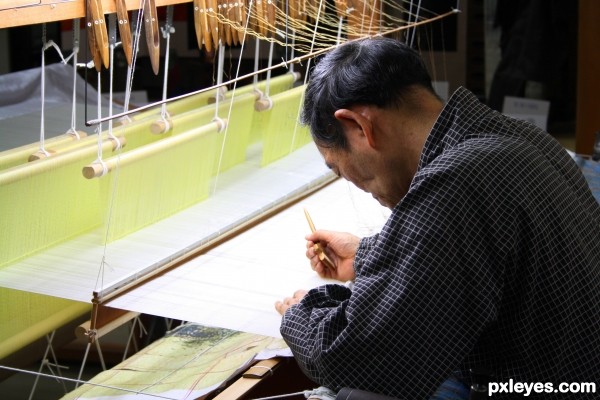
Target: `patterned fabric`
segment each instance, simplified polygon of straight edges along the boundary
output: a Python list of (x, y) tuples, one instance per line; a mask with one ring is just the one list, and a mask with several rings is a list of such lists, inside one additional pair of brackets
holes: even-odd
[[(281, 332), (304, 372), (317, 382), (329, 388), (351, 387), (409, 400), (428, 399), (453, 371), (459, 371), (468, 382), (468, 370), (474, 367), (491, 369), (497, 382), (583, 382), (600, 381), (600, 208), (575, 162), (551, 136), (531, 124), (507, 118), (483, 105), (463, 87), (450, 98), (425, 143), (417, 173), (410, 188), (378, 235), (362, 239), (355, 260), (356, 277), (352, 291), (343, 285), (327, 285), (314, 289), (298, 304), (288, 309), (282, 321)], [(514, 395), (499, 392), (494, 398)], [(586, 398), (581, 394), (572, 394), (572, 398)]]

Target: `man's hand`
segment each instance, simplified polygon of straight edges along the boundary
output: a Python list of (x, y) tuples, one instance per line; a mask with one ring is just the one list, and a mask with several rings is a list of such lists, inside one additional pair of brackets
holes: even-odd
[(307, 294), (307, 290), (297, 290), (293, 295), (293, 297), (287, 297), (282, 301), (278, 301), (275, 303), (275, 307), (278, 312), (283, 315), (287, 309), (291, 306), (300, 302), (303, 297)]
[[(306, 256), (310, 261), (312, 269), (316, 271), (318, 275), (324, 278), (339, 280), (344, 282), (350, 280), (354, 280), (355, 276), (353, 265), (354, 258), (360, 242), (360, 238), (351, 234), (321, 230), (318, 230), (306, 236), (307, 244)], [(335, 265), (335, 269), (328, 268), (320, 259), (314, 248), (315, 243), (319, 243), (323, 250), (333, 262)]]

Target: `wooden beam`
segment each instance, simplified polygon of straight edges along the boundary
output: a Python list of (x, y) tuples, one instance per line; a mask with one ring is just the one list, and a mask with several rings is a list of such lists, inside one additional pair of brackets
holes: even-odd
[(599, 50), (600, 44), (600, 2), (596, 0), (579, 0), (579, 7), (578, 56), (577, 91), (576, 136), (576, 146), (575, 151), (580, 154), (590, 155), (593, 151), (595, 132), (600, 131), (600, 54)]
[(213, 399), (216, 400), (241, 399), (263, 380), (273, 376), (274, 370), (280, 362), (280, 358), (274, 358), (260, 361), (256, 364), (248, 369), (239, 379), (234, 382), (222, 392)]
[[(42, 23), (76, 19), (85, 17), (85, 0), (68, 0), (64, 1), (58, 0), (0, 0), (0, 29), (5, 28), (37, 24)], [(105, 13), (110, 14), (116, 12), (116, 4), (114, 0), (102, 0), (102, 7)], [(158, 7), (190, 2), (193, 0), (156, 0), (156, 6)], [(141, 2), (139, 0), (126, 0), (127, 10), (139, 10)]]

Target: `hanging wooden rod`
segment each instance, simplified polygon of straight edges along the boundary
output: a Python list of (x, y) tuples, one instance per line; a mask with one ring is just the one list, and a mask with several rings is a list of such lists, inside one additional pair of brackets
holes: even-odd
[[(0, 0), (0, 29), (21, 26), (50, 22), (69, 20), (79, 18), (85, 18), (85, 0)], [(103, 11), (108, 14), (116, 13), (116, 2), (113, 0), (101, 0)], [(191, 2), (193, 0), (155, 0), (156, 6), (158, 7)], [(141, 0), (125, 0), (127, 10), (140, 10)]]

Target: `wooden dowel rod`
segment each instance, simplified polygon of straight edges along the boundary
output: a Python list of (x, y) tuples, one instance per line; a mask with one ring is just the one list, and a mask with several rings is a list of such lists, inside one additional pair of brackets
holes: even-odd
[[(82, 339), (88, 339), (92, 338), (94, 339), (100, 338), (116, 329), (124, 324), (140, 315), (140, 313), (130, 311), (123, 314), (103, 325), (99, 327), (93, 328), (92, 325), (92, 320), (89, 320), (81, 324), (75, 328), (75, 334), (77, 338)], [(95, 331), (93, 335), (89, 334), (92, 329)]]
[(242, 376), (214, 398), (214, 400), (223, 400), (244, 398), (252, 389), (264, 379), (273, 375), (273, 371), (280, 363), (280, 359), (278, 358), (269, 359), (260, 361), (256, 364), (248, 369)]
[(109, 173), (118, 165), (121, 167), (136, 161), (160, 152), (203, 135), (219, 131), (221, 127), (218, 122), (212, 122), (189, 131), (163, 139), (159, 141), (146, 145), (114, 157), (104, 160), (104, 165), (97, 163), (93, 163), (83, 167), (82, 173), (84, 177), (90, 179), (102, 176), (105, 167)]
[[(6, 150), (0, 152), (0, 169), (2, 165), (14, 165), (18, 163), (22, 163), (28, 159), (28, 157), (39, 149), (39, 143), (32, 143), (15, 148)], [(57, 136), (45, 140), (45, 146), (50, 147), (60, 145), (64, 143), (78, 142), (79, 140), (70, 134), (65, 134)], [(84, 132), (79, 132), (81, 139), (88, 135)]]
[[(97, 150), (97, 138), (91, 136), (81, 140), (76, 140), (68, 142), (63, 143), (59, 145), (46, 146), (46, 150), (53, 155), (86, 147), (87, 146), (94, 146)], [(45, 158), (44, 156), (40, 156), (38, 152), (30, 154), (29, 161), (34, 161), (41, 158)], [(118, 147), (118, 143), (114, 140), (110, 140), (106, 134), (103, 141), (108, 141), (113, 144), (112, 148), (113, 152)], [(125, 137), (120, 137), (119, 142), (122, 148), (126, 145), (126, 141)]]
[[(43, 173), (74, 161), (88, 157), (92, 158), (97, 151), (96, 147), (89, 146), (89, 147), (80, 148), (62, 153), (58, 153), (54, 156), (24, 164), (19, 165), (0, 172), (0, 186), (9, 184), (38, 174)], [(113, 148), (113, 141), (105, 141), (102, 145), (103, 151), (107, 151)]]

